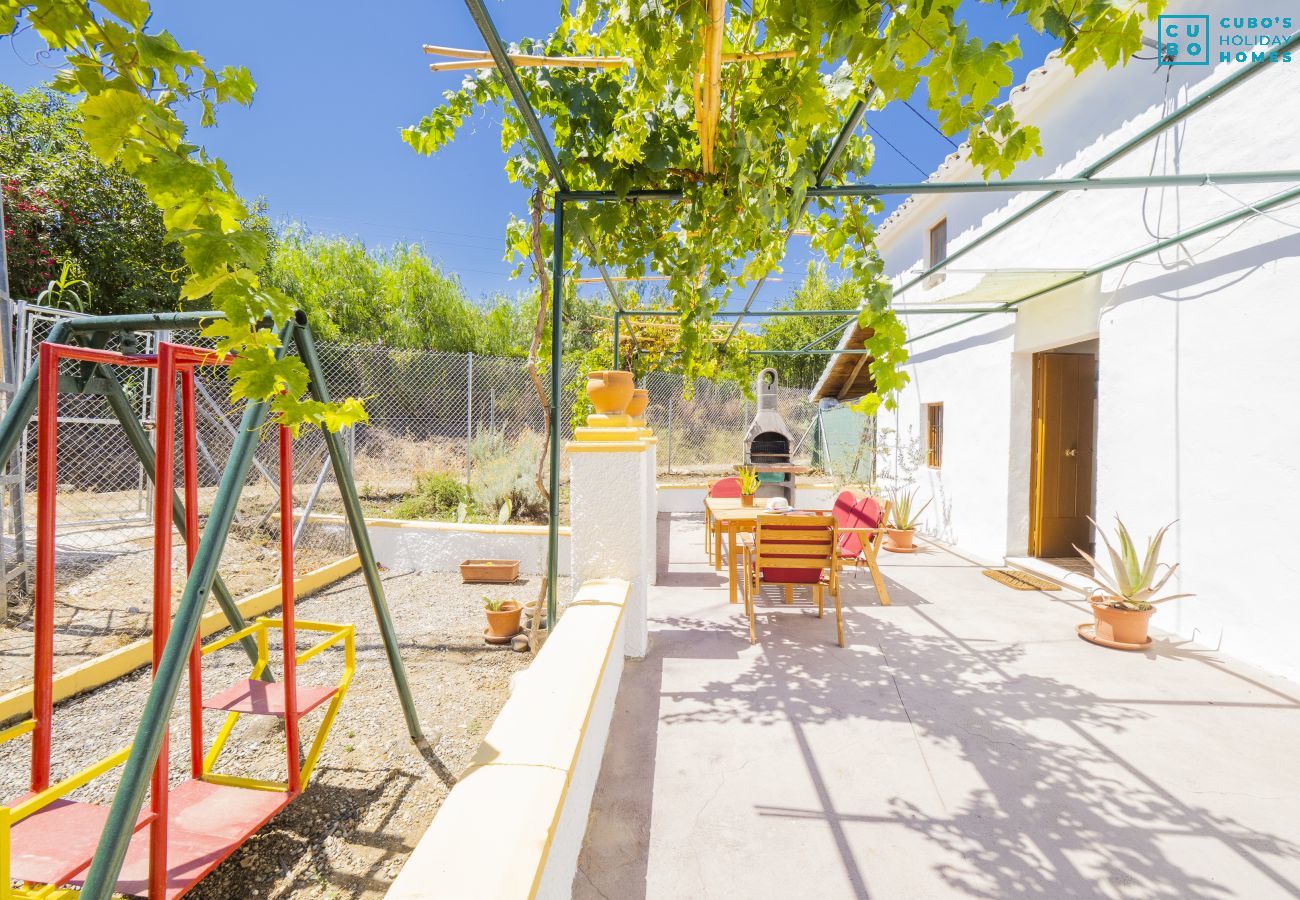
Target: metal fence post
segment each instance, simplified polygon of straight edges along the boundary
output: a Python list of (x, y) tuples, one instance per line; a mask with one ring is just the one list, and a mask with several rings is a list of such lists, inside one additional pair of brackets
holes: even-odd
[(470, 483), (472, 476), (472, 461), (471, 446), (473, 438), (473, 354), (471, 350), (467, 355), (466, 396), (466, 484)]
[(669, 474), (673, 474), (673, 456), (674, 438), (673, 423), (674, 401), (674, 394), (670, 393), (669, 397), (667, 417), (667, 430), (668, 436), (667, 447), (668, 451), (667, 470)]
[[(7, 613), (10, 580), (17, 576), (21, 593), (25, 596), (27, 589), (27, 572), (25, 560), (25, 527), (23, 515), (23, 505), (25, 497), (24, 472), (21, 457), (16, 466), (11, 458), (0, 469), (0, 481), (8, 487), (14, 538), (14, 568), (9, 570), (3, 544), (4, 527), (3, 498), (4, 487), (0, 485), (0, 578), (4, 579), (0, 587), (1, 612)], [(17, 347), (14, 342), (19, 312), (15, 307), (10, 294), (7, 266), (7, 252), (3, 195), (0, 195), (0, 301), (3, 305), (3, 318), (0, 323), (3, 333), (0, 337), (0, 350), (2, 369), (0, 376), (5, 384), (5, 410), (13, 400), (22, 373), (16, 359)]]

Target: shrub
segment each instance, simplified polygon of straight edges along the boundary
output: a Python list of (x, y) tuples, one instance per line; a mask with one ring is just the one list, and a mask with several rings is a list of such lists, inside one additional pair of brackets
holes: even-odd
[(543, 448), (542, 436), (532, 431), (524, 431), (514, 438), (507, 438), (502, 431), (482, 431), (471, 443), (469, 448), (472, 470), (470, 490), (475, 502), (484, 514), (495, 515), (507, 501), (514, 516), (532, 516), (542, 514), (547, 508), (535, 481), (537, 464)]
[(430, 518), (452, 516), (460, 504), (468, 499), (469, 493), (465, 484), (449, 473), (439, 471), (416, 474), (414, 491), (394, 509), (394, 515), (400, 518)]

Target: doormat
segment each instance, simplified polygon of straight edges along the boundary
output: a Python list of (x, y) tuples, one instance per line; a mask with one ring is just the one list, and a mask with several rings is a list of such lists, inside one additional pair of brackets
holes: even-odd
[(1017, 590), (1061, 590), (1060, 586), (1053, 582), (1019, 570), (1011, 569), (982, 569), (983, 574), (1007, 586)]

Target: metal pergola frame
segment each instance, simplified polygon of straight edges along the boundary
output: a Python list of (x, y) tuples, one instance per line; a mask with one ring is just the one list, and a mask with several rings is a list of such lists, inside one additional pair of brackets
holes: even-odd
[[(852, 320), (859, 318), (860, 309), (840, 309), (799, 310), (781, 309), (754, 311), (745, 309), (715, 311), (712, 318), (742, 318), (748, 316), (757, 318), (778, 317), (840, 317)], [(680, 315), (676, 310), (666, 310), (616, 309), (613, 319), (613, 367), (620, 368), (620, 332), (622, 320), (646, 317), (672, 317)], [(1001, 312), (1014, 313), (1015, 309), (1004, 309), (999, 306), (977, 307), (955, 307), (940, 307), (892, 308), (895, 315), (943, 315), (984, 314)], [(868, 352), (863, 350), (835, 350), (831, 349), (789, 350), (762, 349), (746, 351), (747, 355), (761, 356), (812, 355), (830, 355), (836, 353), (858, 354)]]
[[(1183, 174), (1093, 178), (1097, 172), (1270, 65), (1267, 59), (1249, 65), (1150, 126), (1072, 178), (991, 182), (932, 182), (827, 186), (823, 184), (864, 115), (871, 95), (856, 102), (820, 167), (815, 185), (807, 189), (800, 215), (815, 198), (879, 196), (898, 194), (1042, 191), (1046, 194), (894, 291), (900, 294), (1068, 191), (1269, 182), (1300, 182), (1300, 171)], [(563, 287), (564, 212), (566, 204), (590, 202), (676, 201), (685, 197), (681, 190), (657, 189), (620, 192), (601, 190), (571, 190), (565, 182), (559, 163), (483, 0), (464, 0), (499, 73), (555, 186), (553, 219), (551, 341), (550, 494), (547, 587), (547, 618), (553, 628), (556, 616), (558, 579), (560, 429)], [(989, 314), (1012, 312), (1019, 304), (1178, 242), (1300, 196), (1299, 187), (1103, 264), (991, 309), (981, 309), (963, 322)], [(736, 318), (727, 339), (738, 329), (764, 280), (760, 278), (742, 310), (724, 312)], [(777, 351), (773, 353), (807, 353), (822, 340), (846, 328), (857, 316), (797, 351)], [(621, 311), (616, 303), (616, 327), (620, 318), (649, 314), (673, 314), (669, 311)], [(1300, 31), (1277, 49), (1276, 58), (1300, 44)], [(960, 321), (909, 340), (916, 340), (958, 325)], [(828, 355), (855, 351), (821, 351)], [(944, 313), (957, 311), (938, 307)]]

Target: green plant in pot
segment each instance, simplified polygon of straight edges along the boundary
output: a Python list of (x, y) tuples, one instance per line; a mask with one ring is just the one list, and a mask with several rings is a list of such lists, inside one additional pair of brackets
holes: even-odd
[(1192, 595), (1185, 593), (1153, 599), (1177, 570), (1178, 564), (1161, 563), (1159, 559), (1162, 541), (1173, 522), (1162, 527), (1148, 540), (1145, 554), (1139, 555), (1136, 545), (1122, 521), (1116, 515), (1115, 547), (1096, 522), (1090, 519), (1107, 550), (1110, 566), (1103, 566), (1097, 559), (1075, 546), (1076, 551), (1093, 567), (1093, 574), (1086, 577), (1097, 586), (1090, 597), (1095, 619), (1095, 635), (1100, 641), (1137, 647), (1149, 642), (1148, 632), (1149, 620), (1156, 604)]
[(890, 518), (885, 548), (897, 552), (911, 552), (914, 548), (914, 535), (921, 515), (931, 502), (929, 498), (918, 507), (916, 503), (917, 488), (907, 490), (897, 490), (891, 493), (890, 502)]
[(522, 607), (517, 601), (509, 599), (494, 599), (484, 595), (483, 603), (487, 619), (486, 637), (508, 639), (519, 632)]
[(756, 470), (753, 466), (739, 466), (736, 473), (740, 479), (741, 499), (743, 506), (751, 508), (754, 504), (754, 499), (760, 483)]

